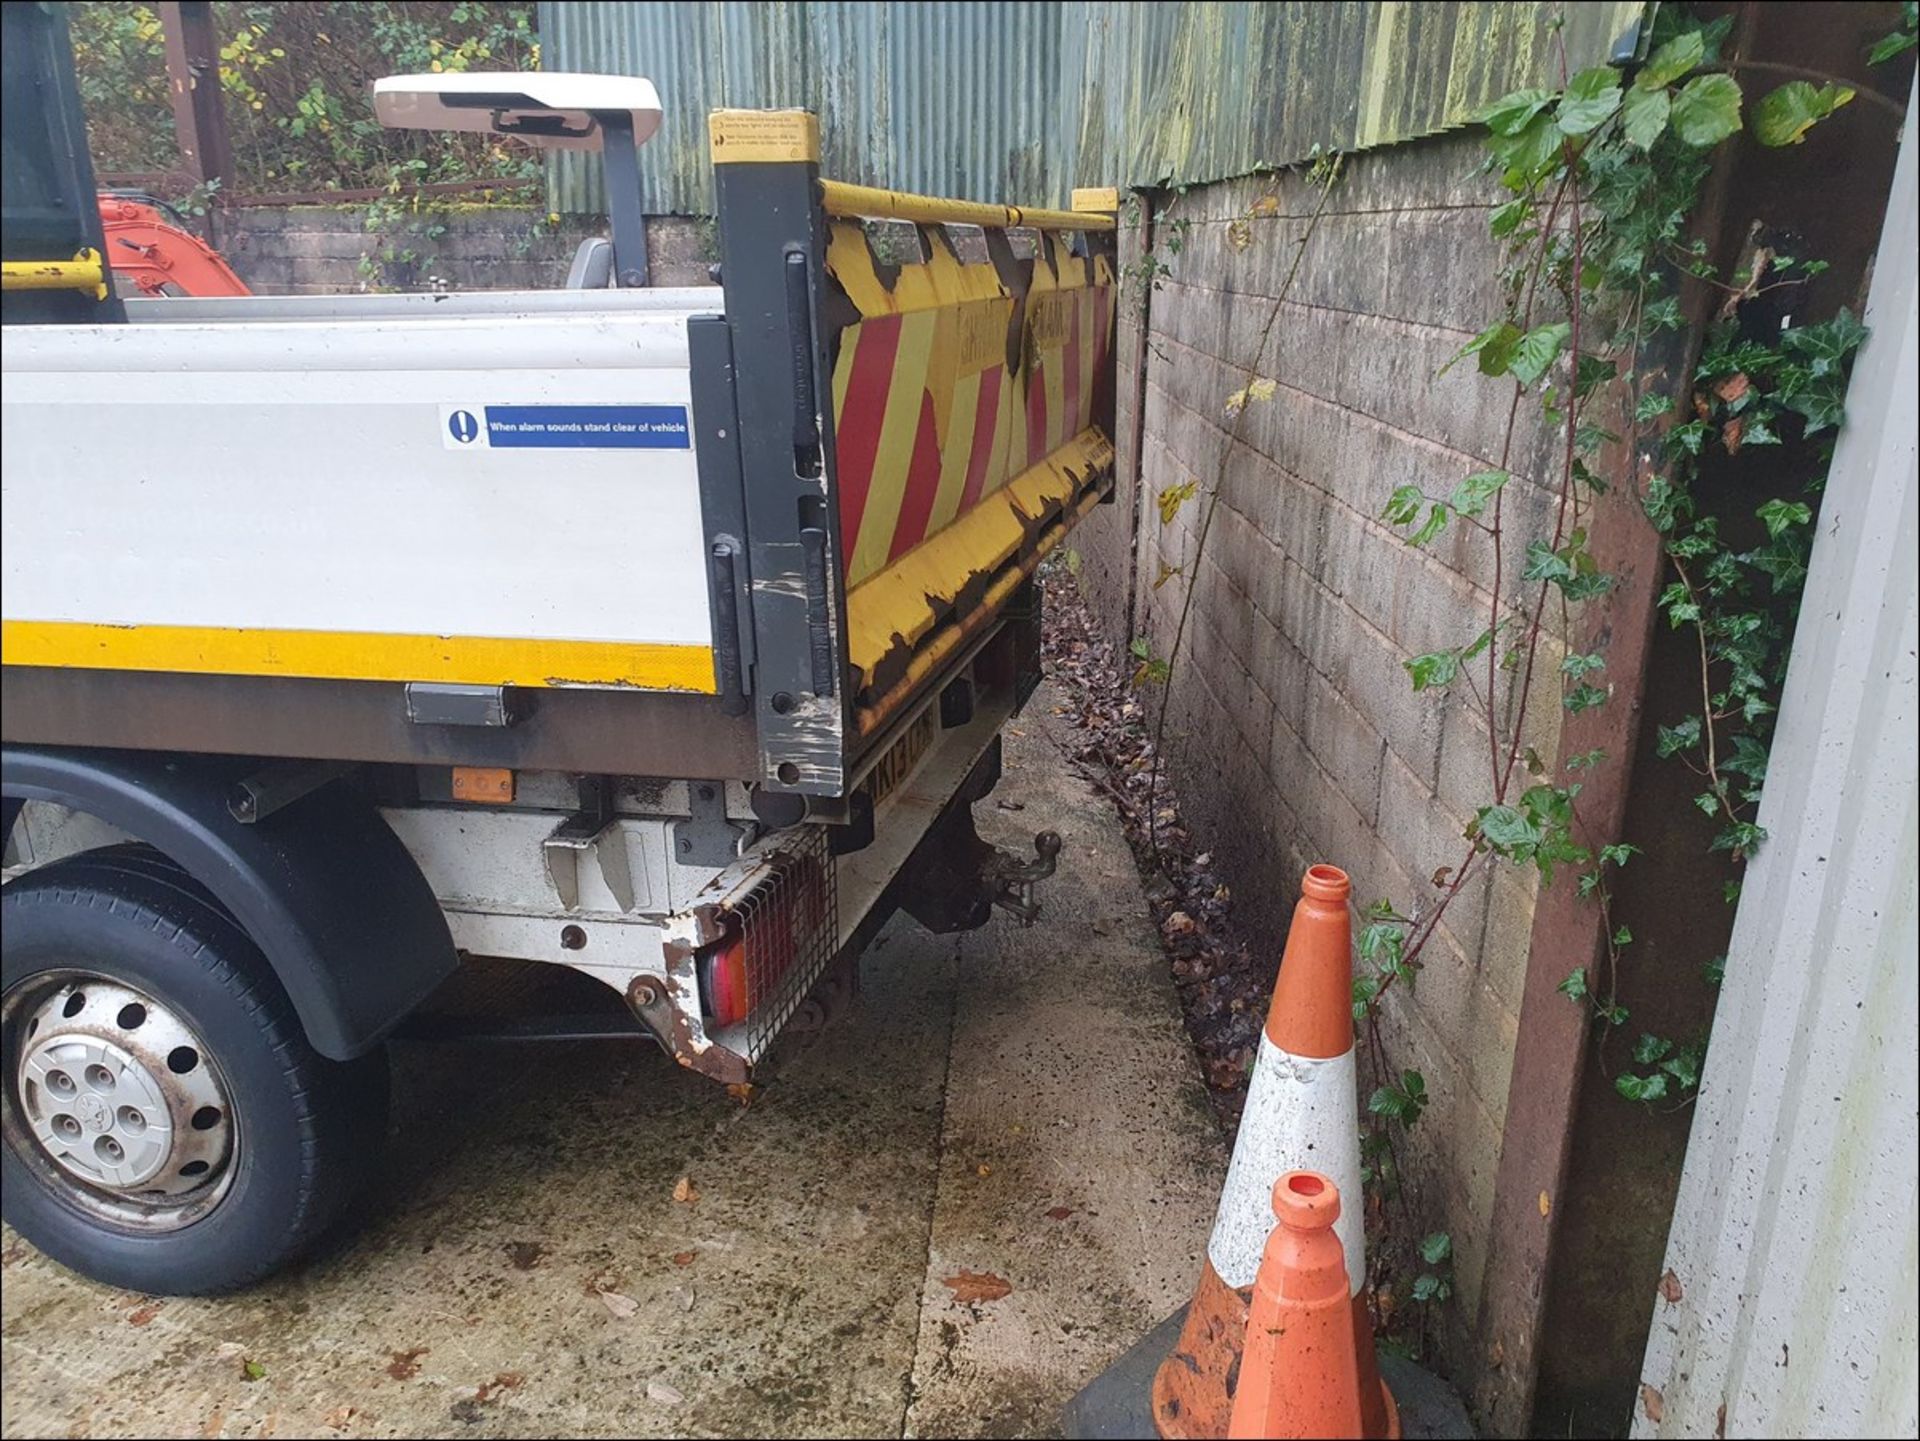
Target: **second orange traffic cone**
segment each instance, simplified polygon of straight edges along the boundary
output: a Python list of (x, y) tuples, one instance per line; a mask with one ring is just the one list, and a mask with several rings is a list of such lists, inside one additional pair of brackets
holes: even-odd
[(1200, 1441), (1226, 1436), (1246, 1331), (1249, 1299), (1274, 1220), (1272, 1197), (1275, 1183), (1289, 1171), (1310, 1168), (1328, 1176), (1354, 1203), (1335, 1224), (1351, 1277), (1350, 1315), (1362, 1385), (1363, 1435), (1376, 1438), (1398, 1434), (1390, 1399), (1380, 1386), (1364, 1294), (1365, 1261), (1360, 1195), (1358, 1079), (1353, 1046), (1350, 878), (1335, 866), (1313, 865), (1303, 880), (1206, 1257), (1181, 1336), (1155, 1376), (1150, 1397), (1155, 1425), (1161, 1438)]
[[(1335, 1182), (1315, 1171), (1297, 1170), (1282, 1176), (1272, 1191), (1272, 1209), (1279, 1223), (1267, 1241), (1251, 1302), (1243, 1357), (1228, 1430), (1229, 1438), (1355, 1438), (1369, 1437), (1360, 1354), (1372, 1341), (1355, 1336), (1345, 1255), (1334, 1225), (1343, 1208)], [(1391, 1397), (1380, 1394), (1390, 1409)]]

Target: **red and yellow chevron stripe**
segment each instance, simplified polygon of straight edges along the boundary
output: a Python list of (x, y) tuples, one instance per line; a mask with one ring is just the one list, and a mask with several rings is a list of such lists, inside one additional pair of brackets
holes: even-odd
[(837, 458), (835, 476), (847, 587), (853, 591), (1094, 426), (1095, 386), (1110, 364), (1115, 281), (1105, 256), (1073, 256), (1061, 235), (1044, 232), (1031, 262), (962, 262), (942, 229), (922, 230), (926, 262), (883, 267), (858, 221), (835, 220), (826, 265), (860, 317), (842, 329), (832, 382)]

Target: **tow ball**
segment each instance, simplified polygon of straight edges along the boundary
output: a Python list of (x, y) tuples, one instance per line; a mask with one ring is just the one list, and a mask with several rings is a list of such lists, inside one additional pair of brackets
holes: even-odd
[(1037, 833), (1033, 838), (1034, 860), (1023, 860), (1009, 852), (996, 849), (983, 870), (983, 878), (990, 884), (992, 903), (1003, 908), (1018, 918), (1023, 927), (1031, 926), (1039, 913), (1039, 905), (1034, 893), (1037, 883), (1054, 875), (1063, 842), (1059, 834), (1050, 830)]

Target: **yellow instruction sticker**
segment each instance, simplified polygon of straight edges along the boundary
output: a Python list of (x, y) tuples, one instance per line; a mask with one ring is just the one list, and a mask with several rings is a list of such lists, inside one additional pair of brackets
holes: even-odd
[(793, 110), (718, 110), (710, 113), (709, 124), (712, 163), (818, 163), (820, 152), (818, 119), (811, 111)]
[(967, 377), (1007, 361), (1008, 327), (1012, 302), (1003, 298), (992, 298), (957, 307), (955, 313), (957, 352), (957, 375)]
[(1054, 292), (1029, 297), (1028, 316), (1030, 343), (1036, 349), (1058, 349), (1064, 345), (1077, 315), (1077, 295), (1071, 292)]

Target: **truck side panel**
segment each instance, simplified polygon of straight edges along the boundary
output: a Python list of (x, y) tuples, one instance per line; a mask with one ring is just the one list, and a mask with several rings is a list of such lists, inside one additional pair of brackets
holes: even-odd
[(564, 318), (480, 317), (302, 324), (270, 320), (135, 327), (34, 327), (9, 331), (4, 385), (5, 653), (9, 665), (542, 687), (599, 686), (710, 693), (715, 689), (700, 502), (689, 410), (686, 316), (636, 313)]

